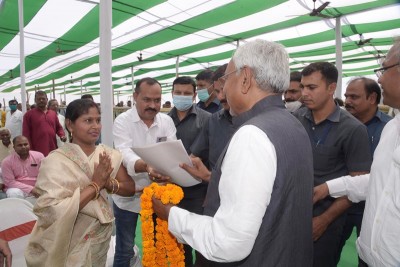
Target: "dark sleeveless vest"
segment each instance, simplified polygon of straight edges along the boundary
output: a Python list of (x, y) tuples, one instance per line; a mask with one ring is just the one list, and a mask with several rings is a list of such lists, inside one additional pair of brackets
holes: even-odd
[[(305, 130), (298, 120), (285, 109), (280, 95), (276, 96), (268, 96), (260, 101), (250, 110), (234, 118), (234, 123), (237, 128), (246, 125), (253, 125), (264, 131), (275, 147), (277, 158), (277, 171), (270, 202), (268, 206), (252, 251), (246, 258), (238, 262), (224, 263), (208, 262), (206, 266), (247, 266), (251, 267), (268, 266), (312, 266), (313, 256), (312, 225), (313, 160), (309, 138)], [(221, 173), (221, 165), (224, 159), (229, 143), (222, 153), (213, 172), (208, 189), (204, 211), (204, 215), (214, 216), (220, 205), (220, 198), (218, 189)], [(242, 177), (246, 179), (251, 183), (251, 177)], [(241, 166), (231, 166), (236, 169)]]

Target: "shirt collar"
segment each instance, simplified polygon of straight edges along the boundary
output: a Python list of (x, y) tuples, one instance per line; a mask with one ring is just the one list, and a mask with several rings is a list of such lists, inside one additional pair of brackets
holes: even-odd
[(219, 112), (219, 118), (225, 117), (228, 121), (232, 122), (232, 115), (231, 115), (229, 110), (221, 109)]
[(365, 123), (366, 126), (367, 124), (367, 126), (375, 122), (388, 122), (388, 121), (384, 116), (386, 115), (381, 111), (380, 111), (378, 107), (377, 110), (375, 114), (370, 120)]
[[(186, 114), (185, 118), (192, 114), (194, 114), (196, 117), (198, 113), (198, 110), (195, 104), (192, 104), (192, 105), (189, 109), (187, 114)], [(177, 119), (178, 119), (177, 111), (176, 107), (174, 107), (170, 110), (169, 114), (174, 120)]]
[(378, 107), (374, 117), (378, 118), (381, 122), (383, 119), (382, 120), (383, 115), (381, 114), (383, 114), (379, 109)]
[(30, 158), (31, 154), (29, 150), (29, 154), (28, 157), (24, 160), (20, 158), (19, 154), (16, 153), (18, 152), (13, 151), (13, 152), (15, 156), (16, 157), (21, 161), (25, 161)]
[[(339, 122), (340, 116), (340, 108), (336, 103), (334, 111), (323, 121), (328, 120), (332, 122)], [(311, 110), (307, 108), (304, 117), (309, 120), (309, 121), (314, 122), (314, 117), (313, 119), (312, 111)]]
[(284, 103), (283, 103), (281, 94), (277, 94), (279, 95), (270, 95), (265, 97), (261, 99), (249, 110), (240, 114), (239, 115), (232, 118), (233, 125), (237, 128), (256, 115), (266, 110), (266, 109), (275, 108), (285, 109)]

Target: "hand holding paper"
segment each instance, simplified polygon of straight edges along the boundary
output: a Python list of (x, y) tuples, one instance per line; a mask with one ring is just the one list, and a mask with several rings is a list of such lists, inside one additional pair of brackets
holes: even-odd
[(181, 141), (182, 140), (175, 140), (171, 141), (167, 141), (154, 144), (144, 147), (136, 147), (131, 149), (147, 163), (147, 164), (151, 166), (158, 172), (171, 177), (171, 182), (175, 183), (181, 186), (186, 187), (192, 186), (197, 184), (201, 182), (201, 180), (195, 179), (187, 172), (179, 166), (182, 163), (192, 166), (192, 162), (187, 154)]
[(200, 158), (196, 157), (191, 157), (192, 165), (189, 165), (185, 163), (180, 164), (180, 167), (187, 171), (190, 174), (194, 177), (198, 179), (200, 179), (208, 183), (211, 177), (211, 173), (203, 163)]

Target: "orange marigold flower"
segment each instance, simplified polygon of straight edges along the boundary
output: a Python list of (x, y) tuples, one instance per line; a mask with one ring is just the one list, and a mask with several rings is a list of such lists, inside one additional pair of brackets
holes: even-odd
[[(168, 223), (158, 218), (156, 220), (157, 224), (155, 227), (153, 220), (152, 198), (153, 196), (161, 200), (165, 204), (178, 204), (183, 197), (183, 190), (178, 186), (171, 184), (161, 186), (156, 183), (152, 183), (151, 185), (145, 188), (141, 197), (141, 205), (142, 209), (140, 213), (141, 214), (143, 249), (143, 258), (142, 263), (144, 267), (151, 266), (177, 266), (184, 267), (184, 254), (183, 245), (178, 243), (176, 239), (168, 232)], [(155, 238), (157, 242), (153, 242)], [(156, 233), (153, 232), (155, 228)]]

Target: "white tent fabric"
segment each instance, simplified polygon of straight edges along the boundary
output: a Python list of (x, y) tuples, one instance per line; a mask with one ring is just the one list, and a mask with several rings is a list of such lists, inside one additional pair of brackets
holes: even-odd
[[(331, 0), (329, 4), (321, 13), (329, 18), (308, 15), (313, 9), (313, 0), (277, 0), (273, 1), (253, 0), (189, 0), (149, 1), (138, 3), (125, 0), (113, 0), (112, 51), (112, 65), (113, 89), (121, 95), (132, 95), (131, 70), (133, 66), (135, 80), (148, 76), (156, 77), (164, 86), (164, 94), (169, 92), (171, 83), (175, 76), (176, 61), (179, 56), (179, 75), (193, 75), (207, 67), (213, 68), (228, 61), (237, 44), (247, 42), (255, 38), (262, 38), (282, 43), (289, 53), (292, 70), (300, 70), (312, 61), (326, 61), (335, 62), (335, 17), (340, 17), (342, 36), (343, 62), (343, 77), (350, 77), (360, 75), (373, 75), (373, 69), (379, 67), (379, 60), (387, 51), (394, 36), (400, 35), (400, 3), (395, 0)], [(38, 89), (51, 92), (53, 87), (58, 94), (63, 94), (65, 85), (67, 94), (80, 95), (82, 91), (96, 95), (100, 93), (99, 62), (99, 1), (85, 0), (42, 0), (32, 1), (24, 0), (25, 18), (25, 30), (26, 80), (28, 93)], [(20, 89), (19, 66), (18, 26), (11, 22), (7, 23), (0, 20), (0, 49), (0, 92), (11, 92), (18, 93)], [(8, 19), (15, 8), (13, 0), (3, 0), (0, 9), (0, 18)], [(369, 42), (358, 46), (361, 33), (365, 41), (372, 38)], [(316, 0), (316, 8), (326, 1)]]

